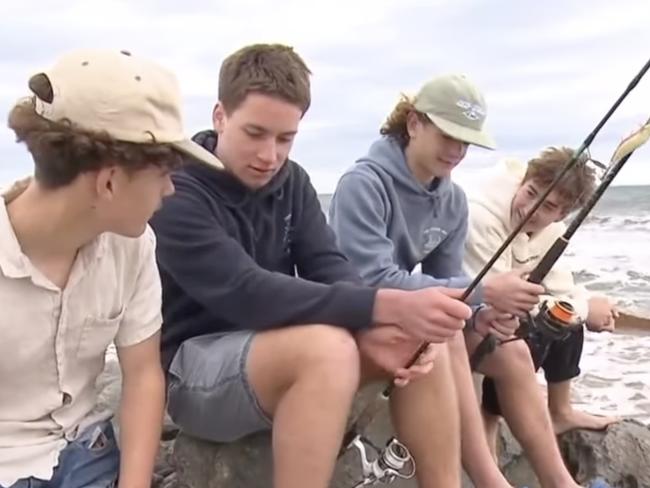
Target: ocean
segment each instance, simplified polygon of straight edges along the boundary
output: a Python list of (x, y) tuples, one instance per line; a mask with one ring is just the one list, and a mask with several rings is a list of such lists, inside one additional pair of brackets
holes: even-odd
[[(650, 318), (650, 251), (647, 246), (650, 241), (650, 186), (611, 186), (571, 240), (565, 255), (565, 262), (574, 272), (575, 279), (593, 292), (605, 294), (611, 297), (621, 309)], [(650, 425), (650, 334), (644, 335), (621, 333), (593, 333), (587, 332), (582, 363), (582, 373), (574, 382), (573, 403), (589, 412), (632, 417)], [(321, 206), (326, 214), (332, 195), (320, 195)], [(543, 376), (539, 374), (540, 383), (543, 384)]]
[[(615, 299), (620, 308), (645, 316), (650, 317), (650, 251), (647, 246), (650, 239), (650, 186), (622, 186), (609, 188), (589, 217), (571, 240), (567, 253), (567, 261), (574, 271), (576, 280), (595, 293), (603, 293)], [(588, 333), (586, 337), (581, 376), (576, 380), (573, 395), (574, 402), (587, 410), (611, 415), (630, 416), (650, 425), (650, 335)]]

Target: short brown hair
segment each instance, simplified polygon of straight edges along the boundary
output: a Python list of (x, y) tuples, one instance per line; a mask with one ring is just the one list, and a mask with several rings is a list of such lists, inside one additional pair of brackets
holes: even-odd
[[(596, 188), (596, 174), (594, 169), (589, 166), (589, 158), (584, 152), (575, 164), (562, 178), (554, 189), (567, 203), (567, 207), (569, 211), (577, 209), (584, 205)], [(530, 160), (527, 169), (523, 182), (532, 180), (542, 187), (547, 188), (553, 181), (575, 154), (574, 150), (568, 147), (550, 147), (542, 151), (540, 155)]]
[(279, 44), (253, 44), (240, 49), (226, 58), (220, 69), (218, 97), (226, 112), (231, 112), (239, 107), (249, 93), (258, 93), (281, 99), (297, 106), (302, 110), (303, 114), (307, 111), (311, 103), (310, 86), (310, 71), (303, 60), (291, 47)]
[(380, 134), (386, 136), (393, 138), (403, 149), (407, 146), (410, 140), (407, 123), (409, 114), (414, 113), (422, 123), (431, 123), (428, 117), (415, 109), (411, 100), (405, 95), (401, 95), (398, 102), (380, 129)]
[(21, 100), (11, 111), (8, 118), (8, 125), (15, 133), (17, 142), (24, 142), (33, 159), (35, 166), (34, 178), (46, 188), (53, 189), (69, 184), (81, 173), (97, 170), (112, 165), (120, 166), (130, 173), (152, 166), (173, 169), (182, 165), (183, 157), (178, 151), (168, 144), (140, 144), (118, 141), (106, 134), (80, 130), (65, 122), (52, 122), (38, 115), (34, 108), (34, 97)]

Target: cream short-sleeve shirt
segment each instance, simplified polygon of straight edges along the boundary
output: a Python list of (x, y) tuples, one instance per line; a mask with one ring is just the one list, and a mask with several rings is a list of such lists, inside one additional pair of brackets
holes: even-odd
[(0, 486), (9, 486), (19, 479), (31, 476), (47, 480), (51, 478), (61, 450), (85, 428), (95, 422), (111, 418), (112, 412), (97, 409), (96, 380), (103, 369), (106, 349), (113, 341), (118, 348), (139, 343), (155, 334), (161, 327), (161, 286), (155, 259), (155, 237), (150, 227), (140, 238), (128, 238), (105, 232), (80, 250), (74, 262), (68, 282), (63, 290), (51, 283), (23, 254), (7, 214), (6, 204), (23, 191), (28, 181), (22, 180), (1, 196), (0, 203)]

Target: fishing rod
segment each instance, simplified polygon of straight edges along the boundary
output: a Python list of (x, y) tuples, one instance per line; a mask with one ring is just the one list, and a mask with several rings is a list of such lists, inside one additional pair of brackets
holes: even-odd
[[(551, 183), (492, 257), (464, 291), (460, 299), (465, 302), (476, 288), (484, 277), (538, 209), (564, 176), (575, 164), (584, 151), (589, 147), (598, 133), (623, 101), (636, 86), (650, 68), (650, 59), (649, 59), (590, 134), (583, 142), (572, 158)], [(339, 457), (348, 449), (357, 449), (362, 460), (362, 467), (371, 464), (375, 466), (380, 464), (386, 460), (390, 446), (399, 442), (394, 438), (390, 438), (385, 449), (379, 450), (378, 455), (374, 462), (369, 464), (365, 450), (358, 446), (368, 445), (377, 450), (362, 434), (382, 407), (387, 402), (396, 385), (392, 382), (383, 389), (375, 399), (368, 404), (344, 436)], [(496, 338), (489, 333), (479, 345), (475, 353), (480, 350), (493, 351), (497, 344)], [(417, 350), (404, 367), (408, 368), (412, 367), (427, 349), (431, 343), (425, 342)], [(371, 472), (363, 468), (364, 479), (370, 480)], [(413, 460), (407, 449), (403, 457), (409, 460)], [(406, 446), (399, 444), (401, 448)]]
[[(484, 266), (460, 297), (461, 301), (466, 301), (495, 263), (501, 256), (531, 218), (562, 179), (574, 166), (579, 161), (580, 157), (589, 147), (599, 132), (623, 101), (636, 86), (650, 68), (650, 59), (649, 59), (597, 125), (581, 144), (572, 157), (552, 181), (546, 189), (513, 230), (491, 258)], [(476, 351), (485, 350), (492, 352), (495, 348), (497, 343), (496, 339), (492, 334), (488, 334), (479, 345)], [(421, 345), (406, 366), (407, 368), (415, 364), (420, 356), (430, 344), (426, 343)], [(390, 387), (391, 392), (394, 387)]]
[[(558, 237), (530, 274), (527, 281), (533, 283), (540, 284), (564, 252), (570, 240), (636, 149), (645, 143), (650, 137), (650, 118), (641, 128), (623, 140), (615, 152), (605, 172), (599, 185), (571, 222), (562, 236)], [(477, 348), (469, 360), (473, 370), (477, 368), (486, 355), (492, 352), (498, 343), (493, 337), (488, 341), (484, 340)]]
[[(465, 301), (471, 294), (512, 242), (559, 183), (578, 161), (581, 156), (588, 148), (607, 121), (650, 68), (650, 58), (643, 67), (632, 80), (627, 87), (593, 130), (586, 138), (575, 152), (573, 156), (556, 176), (532, 207), (525, 215), (488, 262), (484, 266), (461, 296), (461, 300)], [(481, 342), (470, 359), (470, 365), (474, 371), (481, 362), (476, 358), (482, 358), (495, 350), (498, 341), (494, 335), (488, 334)], [(417, 352), (419, 357), (426, 348), (422, 347)], [(411, 359), (411, 365), (417, 361), (417, 356)]]

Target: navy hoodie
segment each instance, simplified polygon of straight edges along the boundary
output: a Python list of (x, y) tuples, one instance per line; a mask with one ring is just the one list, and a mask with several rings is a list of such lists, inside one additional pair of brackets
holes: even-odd
[[(174, 174), (175, 194), (165, 200), (162, 208), (152, 217), (151, 224), (157, 236), (157, 256), (163, 288), (162, 362), (166, 370), (181, 343), (192, 337), (217, 332), (244, 330), (264, 330), (290, 325), (319, 323), (343, 327), (353, 331), (370, 327), (376, 289), (361, 285), (359, 276), (336, 246), (335, 237), (321, 210), (317, 195), (305, 171), (295, 162), (288, 160), (278, 174), (264, 187), (256, 191), (248, 190), (230, 173), (198, 164), (189, 164)], [(216, 134), (210, 130), (197, 134), (194, 140), (213, 153), (216, 146)]]

